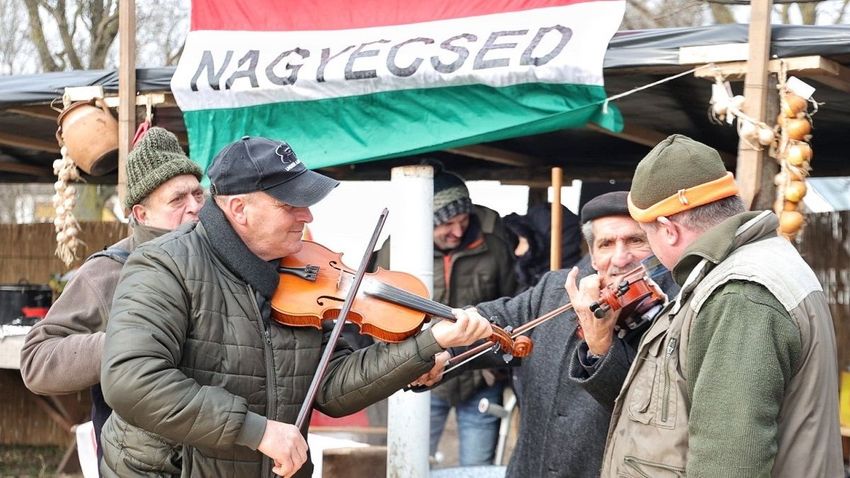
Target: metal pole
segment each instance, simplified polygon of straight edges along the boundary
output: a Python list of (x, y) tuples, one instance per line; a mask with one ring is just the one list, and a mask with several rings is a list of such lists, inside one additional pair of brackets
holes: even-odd
[[(433, 170), (432, 166), (416, 165), (393, 168), (391, 173), (392, 207), (390, 218), (391, 245), (390, 259), (391, 269), (412, 273), (421, 279), (432, 292), (433, 290)], [(419, 393), (398, 391), (389, 398), (388, 412), (387, 461), (387, 476), (394, 478), (426, 478), (429, 474), (430, 392)]]

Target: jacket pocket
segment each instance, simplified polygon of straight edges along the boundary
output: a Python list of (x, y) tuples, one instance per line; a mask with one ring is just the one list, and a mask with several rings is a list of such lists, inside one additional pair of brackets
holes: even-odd
[(677, 414), (677, 400), (678, 394), (675, 389), (676, 385), (676, 372), (678, 365), (678, 339), (675, 337), (670, 337), (666, 344), (663, 357), (661, 361), (661, 383), (659, 389), (660, 394), (657, 407), (658, 417), (657, 426), (671, 429), (675, 427)]
[(639, 364), (630, 387), (629, 400), (627, 406), (630, 419), (645, 424), (649, 424), (655, 416), (655, 409), (651, 405), (658, 373), (658, 352), (665, 336), (661, 335), (646, 346), (647, 354), (638, 356)]
[(685, 469), (681, 468), (638, 458), (631, 456), (625, 456), (624, 461), (625, 468), (631, 474), (621, 474), (621, 476), (634, 476), (642, 478), (674, 478), (685, 477)]
[(121, 477), (138, 476), (174, 476), (180, 474), (180, 446), (169, 442), (160, 436), (131, 425), (114, 412), (106, 422), (102, 436), (104, 463)]

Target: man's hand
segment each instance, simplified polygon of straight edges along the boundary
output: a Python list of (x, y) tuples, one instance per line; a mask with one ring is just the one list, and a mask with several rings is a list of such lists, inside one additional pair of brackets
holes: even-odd
[(565, 287), (571, 303), (577, 316), (590, 352), (595, 355), (605, 355), (610, 348), (613, 341), (614, 327), (619, 313), (609, 311), (605, 317), (598, 320), (590, 309), (590, 305), (600, 299), (601, 284), (599, 276), (595, 274), (584, 277), (577, 285), (578, 268), (574, 266), (568, 274)]
[(419, 377), (410, 384), (412, 386), (422, 386), (429, 387), (439, 382), (442, 378), (446, 365), (451, 357), (451, 355), (447, 350), (435, 355), (435, 364), (432, 369)]
[(273, 472), (280, 476), (289, 477), (295, 474), (307, 460), (308, 445), (296, 426), (272, 420), (268, 420), (264, 434), (258, 447), (259, 451), (273, 459), (274, 463)]
[(452, 309), (457, 321), (443, 320), (439, 321), (431, 327), (432, 332), (438, 344), (444, 349), (452, 347), (469, 345), (480, 339), (488, 338), (493, 332), (489, 321), (481, 316), (475, 309), (470, 308), (465, 310), (457, 309)]

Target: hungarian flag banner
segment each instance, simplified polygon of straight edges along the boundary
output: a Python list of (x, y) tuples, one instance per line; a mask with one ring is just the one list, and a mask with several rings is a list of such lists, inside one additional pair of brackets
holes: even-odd
[(604, 53), (624, 14), (624, 0), (321, 0), (317, 1), (231, 0), (192, 0), (191, 29), (170, 86), (186, 120), (192, 158), (205, 169), (220, 148), (246, 134), (286, 140), (309, 167), (317, 168), (426, 152), (585, 125), (588, 121), (618, 132), (622, 127), (622, 118), (614, 107), (606, 108), (602, 69)]

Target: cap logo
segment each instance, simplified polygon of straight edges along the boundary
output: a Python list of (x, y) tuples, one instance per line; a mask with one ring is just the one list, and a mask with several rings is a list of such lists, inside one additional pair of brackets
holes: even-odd
[(285, 167), (285, 171), (289, 172), (298, 165), (302, 162), (296, 157), (291, 149), (288, 144), (282, 143), (275, 149), (275, 153), (279, 156), (281, 162)]

